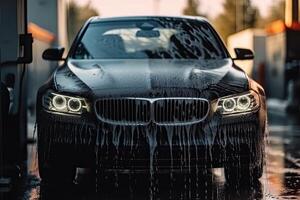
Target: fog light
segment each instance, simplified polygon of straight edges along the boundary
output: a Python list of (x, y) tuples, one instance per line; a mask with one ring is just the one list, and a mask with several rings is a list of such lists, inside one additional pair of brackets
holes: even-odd
[(236, 107), (236, 103), (234, 99), (232, 98), (227, 98), (229, 99), (225, 99), (223, 102), (223, 106), (222, 104), (224, 110), (227, 112), (233, 111)]
[(82, 106), (82, 104), (80, 100), (76, 98), (71, 98), (70, 100), (69, 98), (68, 105), (68, 110), (72, 111), (73, 112), (77, 112), (81, 110)]
[(251, 104), (251, 100), (250, 97), (246, 96), (242, 96), (238, 98), (237, 103), (237, 108), (241, 110), (245, 110), (249, 108)]
[(56, 95), (52, 100), (52, 103), (55, 108), (59, 110), (61, 110), (65, 109), (67, 105), (67, 101), (65, 97), (60, 95)]

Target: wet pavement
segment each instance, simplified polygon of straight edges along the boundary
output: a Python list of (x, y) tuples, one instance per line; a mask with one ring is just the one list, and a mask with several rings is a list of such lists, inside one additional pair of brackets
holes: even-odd
[(111, 200), (128, 199), (201, 199), (232, 200), (289, 199), (287, 200), (300, 199), (300, 117), (288, 115), (282, 112), (271, 109), (269, 116), (269, 130), (270, 134), (267, 149), (267, 162), (263, 177), (257, 182), (237, 188), (230, 187), (225, 184), (223, 169), (215, 169), (210, 176), (204, 176), (195, 181), (193, 176), (185, 175), (178, 175), (174, 174), (173, 181), (170, 181), (169, 176), (163, 176), (155, 177), (156, 190), (150, 190), (150, 185), (148, 177), (144, 176), (119, 176), (116, 184), (109, 175), (98, 193), (94, 192), (96, 191), (93, 175), (81, 175), (77, 183), (66, 183), (62, 180), (58, 180), (54, 183), (45, 184), (40, 181), (38, 174), (36, 149), (35, 145), (28, 145), (28, 152), (29, 156), (28, 165), (29, 174), (27, 178), (8, 188), (0, 187), (0, 199), (4, 199), (40, 200), (73, 199), (77, 200), (98, 199), (107, 199)]

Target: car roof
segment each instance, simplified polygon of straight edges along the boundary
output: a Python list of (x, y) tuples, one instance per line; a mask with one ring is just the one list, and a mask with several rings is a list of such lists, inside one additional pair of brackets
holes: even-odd
[(134, 20), (152, 19), (164, 18), (167, 19), (171, 19), (186, 20), (184, 19), (192, 20), (196, 20), (206, 22), (208, 22), (208, 20), (203, 17), (197, 16), (127, 16), (109, 17), (104, 17), (96, 16), (91, 18), (90, 17), (90, 22), (92, 23), (108, 21), (117, 21)]

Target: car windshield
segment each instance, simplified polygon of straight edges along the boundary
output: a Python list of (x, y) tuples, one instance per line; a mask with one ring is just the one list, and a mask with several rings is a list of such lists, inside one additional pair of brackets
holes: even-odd
[(153, 19), (139, 20), (94, 22), (89, 25), (80, 41), (77, 44), (72, 57), (76, 59), (223, 59), (228, 57), (228, 56), (216, 34), (207, 23), (198, 20), (184, 19), (158, 18)]

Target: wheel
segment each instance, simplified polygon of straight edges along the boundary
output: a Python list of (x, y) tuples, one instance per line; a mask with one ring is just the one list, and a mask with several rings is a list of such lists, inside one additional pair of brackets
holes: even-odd
[(254, 167), (250, 167), (250, 165), (242, 165), (228, 164), (224, 167), (226, 182), (227, 184), (232, 185), (238, 186), (239, 185), (248, 185), (257, 182), (260, 177), (261, 179), (263, 172), (263, 167), (264, 163), (263, 161)]
[(212, 183), (213, 179), (213, 171), (212, 173), (213, 168), (209, 166), (205, 166), (207, 167), (202, 167), (197, 170), (199, 171), (195, 173), (197, 179), (198, 177), (198, 181), (202, 182), (204, 181), (206, 183)]
[(57, 180), (67, 183), (72, 183), (75, 177), (76, 172), (76, 168), (70, 164), (66, 163), (64, 163), (60, 160), (51, 159), (51, 161), (50, 162), (47, 158), (50, 151), (52, 154), (52, 150), (47, 143), (44, 138), (39, 135), (38, 140), (38, 162), (40, 178), (41, 178), (43, 182), (57, 182)]

